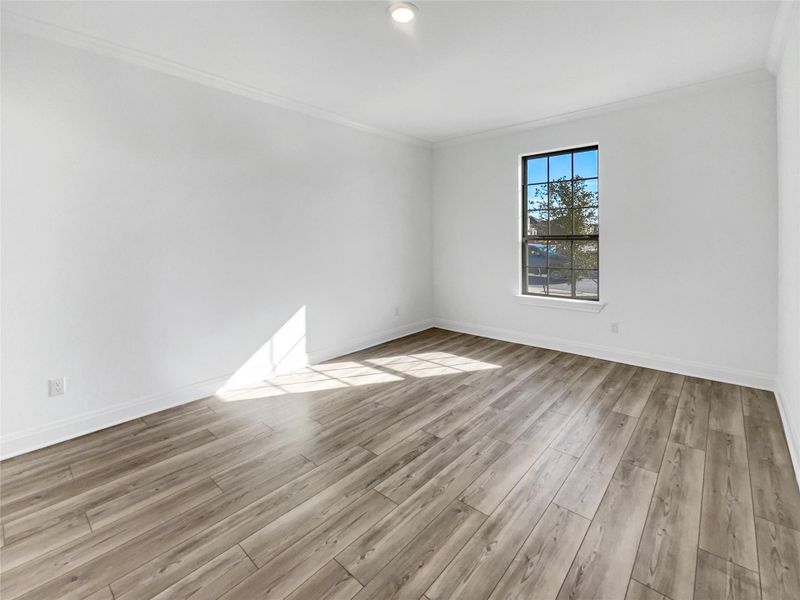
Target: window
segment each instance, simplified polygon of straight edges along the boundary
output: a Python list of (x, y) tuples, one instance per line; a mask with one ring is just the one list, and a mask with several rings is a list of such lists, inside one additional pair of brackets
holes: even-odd
[(522, 294), (589, 300), (599, 300), (599, 276), (598, 253), (599, 248), (598, 147), (582, 148), (523, 157), (522, 256)]

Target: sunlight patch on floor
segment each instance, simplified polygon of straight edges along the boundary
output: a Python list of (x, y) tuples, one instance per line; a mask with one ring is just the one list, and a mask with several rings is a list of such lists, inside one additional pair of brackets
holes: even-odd
[(230, 390), (222, 390), (215, 395), (226, 402), (268, 398), (284, 395), (333, 390), (354, 387), (402, 381), (406, 377), (421, 378), (468, 373), (485, 370), (502, 368), (498, 365), (444, 352), (426, 352), (416, 354), (366, 359), (364, 363), (356, 361), (342, 361), (304, 367), (283, 375), (279, 375), (260, 382)]
[(368, 359), (366, 362), (378, 365), (384, 368), (394, 370), (413, 377), (420, 378), (454, 374), (501, 368), (500, 365), (484, 362), (444, 352), (427, 352), (401, 356), (372, 359)]

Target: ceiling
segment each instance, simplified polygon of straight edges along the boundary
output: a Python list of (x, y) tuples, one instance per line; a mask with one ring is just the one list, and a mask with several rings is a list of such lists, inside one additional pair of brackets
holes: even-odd
[(385, 12), (390, 2), (3, 2), (3, 10), (139, 51), (372, 127), (435, 142), (558, 115), (720, 77), (764, 68), (778, 6), (778, 2), (429, 2), (420, 0), (418, 20), (404, 27), (393, 23)]

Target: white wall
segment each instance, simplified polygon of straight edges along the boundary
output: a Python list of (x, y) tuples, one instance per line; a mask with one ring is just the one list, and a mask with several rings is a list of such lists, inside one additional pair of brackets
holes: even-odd
[[(210, 393), (300, 311), (308, 354), (317, 359), (408, 332), (425, 324), (433, 312), (430, 273), (430, 150), (403, 144), (40, 39), (4, 31), (2, 43), (3, 132), (2, 311), (2, 453), (9, 455)], [(47, 379), (66, 375), (67, 395), (48, 399)]]
[(782, 406), (784, 423), (793, 453), (796, 472), (800, 474), (800, 349), (800, 9), (795, 7), (785, 48), (777, 76), (778, 162), (779, 195), (778, 212), (778, 355), (776, 389)]
[[(776, 367), (776, 149), (774, 80), (765, 72), (653, 97), (584, 118), (495, 137), (482, 137), (434, 150), (434, 304), (437, 321), (450, 328), (762, 387), (771, 387)], [(518, 173), (520, 155), (599, 143), (601, 241), (600, 246), (600, 294), (606, 308), (598, 314), (533, 306), (519, 302), (520, 220)], [(611, 334), (610, 323), (619, 322), (619, 334)]]

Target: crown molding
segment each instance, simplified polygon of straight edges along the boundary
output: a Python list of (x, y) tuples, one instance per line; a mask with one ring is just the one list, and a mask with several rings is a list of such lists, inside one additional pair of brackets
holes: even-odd
[(418, 147), (439, 149), (516, 133), (651, 103), (670, 97), (698, 92), (707, 87), (736, 82), (762, 81), (769, 77), (768, 72), (774, 75), (780, 64), (793, 12), (798, 10), (800, 2), (792, 0), (779, 2), (766, 62), (767, 71), (757, 70), (708, 80), (596, 106), (437, 141), (427, 140), (365, 124), (312, 105), (218, 76), (165, 58), (19, 14), (2, 8), (2, 25), (16, 31), (94, 53), (177, 77), (254, 100), (361, 131)]
[(800, 3), (796, 0), (784, 1), (779, 3), (774, 23), (766, 60), (766, 67), (772, 74), (776, 74), (779, 68), (784, 53), (792, 17), (797, 18), (797, 13), (800, 12)]
[(575, 111), (564, 113), (457, 137), (433, 143), (433, 149), (446, 148), (483, 140), (495, 138), (562, 123), (595, 116), (624, 109), (628, 109), (655, 103), (670, 98), (695, 94), (710, 88), (729, 85), (737, 83), (742, 84), (754, 83), (774, 79), (773, 75), (764, 69), (760, 69), (711, 79), (700, 82), (672, 88)]
[(155, 55), (76, 31), (51, 24), (44, 21), (19, 14), (3, 8), (2, 13), (2, 23), (4, 27), (18, 32), (146, 68), (267, 104), (403, 143), (424, 148), (432, 148), (432, 142), (422, 139), (358, 122), (333, 112), (283, 96), (277, 95), (256, 87), (241, 83)]

